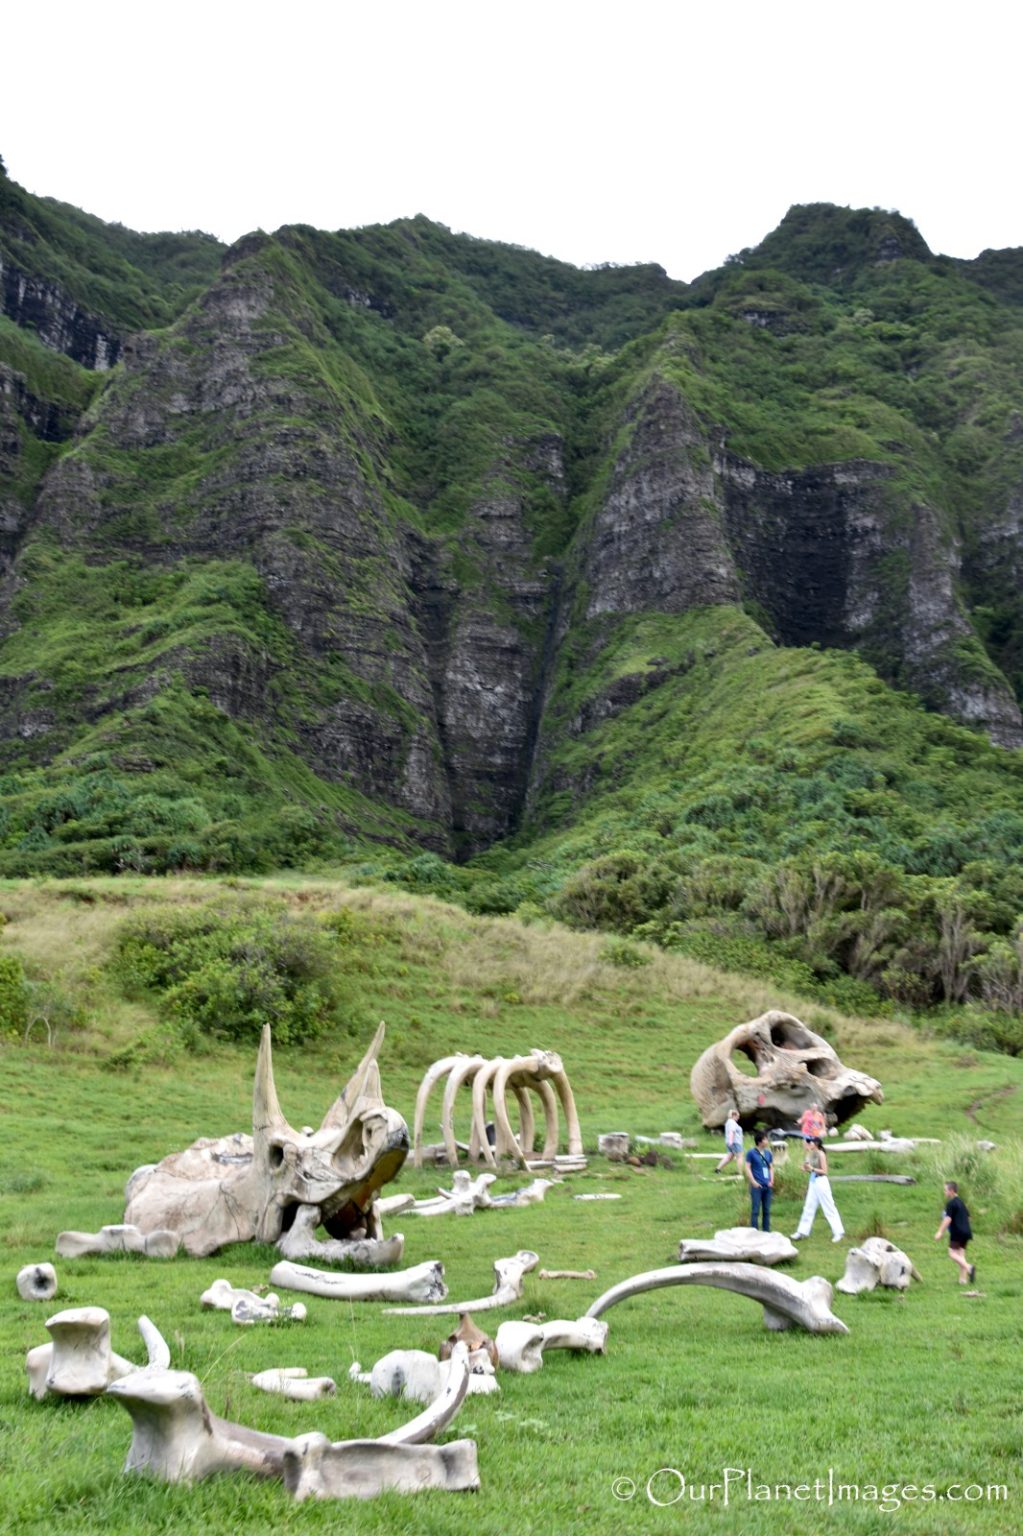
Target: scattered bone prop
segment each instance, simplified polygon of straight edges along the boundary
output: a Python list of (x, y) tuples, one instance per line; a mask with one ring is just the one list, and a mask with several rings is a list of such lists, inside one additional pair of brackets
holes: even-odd
[(236, 1288), (225, 1278), (218, 1278), (201, 1294), (200, 1303), (204, 1308), (218, 1310), (231, 1311), (238, 1300), (245, 1300), (256, 1307), (268, 1303), (273, 1306), (279, 1305), (279, 1298), (272, 1293), (262, 1296), (243, 1288)]
[(297, 1207), (291, 1226), (278, 1238), (277, 1247), (283, 1257), (295, 1261), (311, 1259), (317, 1263), (348, 1262), (362, 1268), (375, 1268), (400, 1263), (404, 1252), (404, 1236), (396, 1233), (386, 1240), (369, 1237), (344, 1239), (332, 1238), (321, 1240), (313, 1235), (320, 1224), (319, 1207), (309, 1205)]
[[(379, 1302), (412, 1301), (428, 1302), (441, 1300), (448, 1294), (443, 1279), (443, 1265), (438, 1261), (428, 1261), (403, 1271), (370, 1275), (323, 1271), (281, 1260), (271, 1270), (270, 1283), (274, 1286), (338, 1300)], [(461, 1307), (440, 1310), (467, 1310)]]
[(560, 1348), (604, 1354), (609, 1330), (607, 1323), (589, 1316), (574, 1320), (555, 1320), (538, 1325), (524, 1321), (503, 1322), (497, 1331), (496, 1342), (501, 1368), (530, 1375), (542, 1368), (544, 1350)]
[(54, 1267), (48, 1263), (25, 1266), (18, 1271), (15, 1283), (19, 1295), (23, 1300), (44, 1301), (52, 1300), (57, 1291), (57, 1276)]
[(169, 1483), (196, 1481), (221, 1472), (246, 1471), (256, 1476), (280, 1479), (283, 1475), (283, 1454), (290, 1441), (284, 1437), (251, 1429), (222, 1419), (208, 1409), (199, 1380), (191, 1373), (166, 1369), (137, 1371), (111, 1383), (106, 1392), (129, 1412), (134, 1429), (124, 1471), (144, 1472)]
[(465, 1170), (457, 1169), (452, 1173), (452, 1190), (438, 1189), (437, 1197), (413, 1202), (412, 1213), (419, 1216), (453, 1215), (471, 1215), (474, 1211), (492, 1205), (488, 1187), (496, 1181), (497, 1175), (487, 1172), (481, 1173), (474, 1178)]
[(69, 1230), (59, 1234), (56, 1241), (57, 1256), (68, 1258), (126, 1252), (140, 1254), (153, 1258), (170, 1258), (177, 1254), (181, 1241), (177, 1233), (166, 1229), (155, 1229), (146, 1234), (132, 1224), (115, 1224), (102, 1227), (97, 1234)]
[(282, 1307), (278, 1296), (272, 1292), (262, 1296), (248, 1290), (233, 1287), (228, 1280), (219, 1277), (200, 1297), (202, 1307), (229, 1311), (233, 1322), (246, 1325), (264, 1322), (300, 1322), (306, 1320), (307, 1310), (303, 1304), (297, 1303), (290, 1307)]
[(330, 1377), (311, 1378), (304, 1367), (287, 1367), (263, 1370), (250, 1378), (252, 1385), (260, 1390), (298, 1401), (314, 1401), (336, 1394), (336, 1382)]
[[(49, 1396), (73, 1397), (94, 1396), (104, 1393), (112, 1381), (141, 1369), (112, 1351), (110, 1337), (110, 1318), (105, 1309), (93, 1307), (64, 1310), (48, 1319), (45, 1325), (52, 1341), (29, 1350), (25, 1359), (31, 1396), (41, 1401)], [(147, 1317), (139, 1317), (138, 1326), (147, 1350), (149, 1369), (162, 1369), (169, 1366), (170, 1357), (165, 1341)]]
[[(431, 1404), (446, 1390), (452, 1373), (454, 1351), (447, 1358), (439, 1359), (425, 1351), (413, 1349), (399, 1349), (390, 1352), (377, 1361), (369, 1373), (362, 1372), (358, 1362), (354, 1362), (348, 1373), (351, 1380), (368, 1384), (374, 1398), (392, 1396)], [(486, 1349), (468, 1351), (469, 1369), (468, 1395), (487, 1395), (500, 1392), (495, 1373), (495, 1365)]]
[(476, 1325), (469, 1313), (460, 1314), (459, 1326), (441, 1344), (437, 1354), (440, 1360), (450, 1359), (456, 1345), (460, 1342), (465, 1342), (471, 1357), (480, 1351), (484, 1351), (495, 1369), (499, 1362), (497, 1349), (493, 1339)]
[[(839, 1125), (857, 1114), (865, 1104), (883, 1102), (882, 1086), (872, 1077), (844, 1066), (830, 1044), (789, 1013), (772, 1010), (752, 1021), (736, 1027), (721, 1041), (705, 1050), (691, 1072), (691, 1090), (706, 1129), (721, 1128), (733, 1106), (738, 1108), (741, 1123), (747, 1131), (757, 1126), (791, 1127), (808, 1107), (818, 1103), (830, 1119)], [(741, 1070), (732, 1058), (738, 1052), (756, 1067), (755, 1077)]]
[(285, 1454), (284, 1477), (286, 1486), (296, 1499), (311, 1497), (371, 1497), (387, 1489), (410, 1493), (428, 1487), (459, 1491), (476, 1491), (479, 1485), (476, 1445), (464, 1439), (440, 1447), (427, 1444), (451, 1422), (469, 1391), (471, 1375), (468, 1348), (460, 1341), (445, 1365), (447, 1376), (441, 1391), (414, 1420), (377, 1440), (332, 1443), (318, 1433), (302, 1436), (293, 1441)]
[(761, 1303), (764, 1309), (764, 1323), (768, 1329), (783, 1330), (795, 1325), (813, 1333), (848, 1333), (848, 1327), (831, 1312), (832, 1287), (825, 1278), (818, 1276), (799, 1282), (758, 1265), (742, 1263), (703, 1263), (649, 1271), (626, 1280), (609, 1289), (591, 1305), (585, 1316), (598, 1317), (610, 1307), (637, 1294), (671, 1285), (705, 1285), (730, 1290)]
[[(568, 1159), (575, 1165), (583, 1162), (582, 1139), (572, 1089), (558, 1053), (535, 1049), (526, 1055), (488, 1060), (478, 1055), (457, 1054), (434, 1062), (426, 1072), (418, 1090), (415, 1109), (413, 1151), (415, 1167), (424, 1163), (423, 1128), (427, 1104), (433, 1088), (445, 1077), (441, 1126), (447, 1164), (457, 1167), (459, 1146), (456, 1140), (453, 1119), (456, 1096), (461, 1088), (472, 1089), (472, 1112), (469, 1159), (496, 1168), (497, 1158), (510, 1158), (527, 1169), (533, 1154), (535, 1127), (530, 1092), (539, 1097), (544, 1114), (545, 1129), (542, 1159), (549, 1164), (557, 1158), (559, 1139), (559, 1100), (566, 1119)], [(512, 1128), (506, 1103), (510, 1091), (519, 1109), (520, 1131), (517, 1136)], [(487, 1095), (492, 1096), (495, 1143), (491, 1146), (487, 1132)]]
[(612, 1132), (598, 1135), (598, 1152), (612, 1160), (619, 1160), (628, 1155), (630, 1148), (630, 1136), (628, 1132)]
[(372, 1221), (372, 1202), (377, 1191), (398, 1173), (408, 1152), (408, 1129), (402, 1117), (383, 1103), (376, 1057), (385, 1031), (381, 1024), (366, 1055), (316, 1131), (294, 1131), (282, 1114), (274, 1085), (269, 1025), (262, 1030), (253, 1093), (253, 1131), (251, 1137), (240, 1133), (217, 1140), (202, 1138), (185, 1150), (134, 1172), (127, 1186), (125, 1220), (147, 1234), (163, 1228), (177, 1233), (189, 1254), (203, 1257), (235, 1241), (278, 1242), (296, 1207), (313, 1206), (331, 1238), (363, 1237)]
[(781, 1233), (763, 1232), (751, 1227), (736, 1227), (718, 1231), (712, 1240), (682, 1239), (679, 1245), (679, 1263), (687, 1263), (720, 1260), (752, 1263), (771, 1266), (797, 1257), (798, 1251), (795, 1245)]
[(594, 1280), (597, 1276), (597, 1272), (592, 1269), (582, 1271), (578, 1270), (562, 1270), (540, 1269), (537, 1277), (542, 1280)]
[(542, 1203), (548, 1191), (562, 1181), (557, 1179), (536, 1178), (528, 1185), (524, 1186), (513, 1192), (492, 1196), (489, 1203), (491, 1208), (520, 1208), (535, 1204)]
[(902, 1291), (908, 1289), (911, 1280), (921, 1281), (921, 1277), (912, 1262), (904, 1252), (885, 1239), (876, 1236), (868, 1238), (847, 1252), (845, 1272), (835, 1288), (844, 1294), (854, 1295), (873, 1290), (879, 1285)]
[(520, 1250), (516, 1255), (494, 1261), (495, 1283), (492, 1296), (449, 1304), (415, 1307), (387, 1308), (389, 1315), (439, 1315), (469, 1313), (499, 1308), (521, 1299), (524, 1275), (533, 1269), (538, 1262), (538, 1255), (530, 1250)]

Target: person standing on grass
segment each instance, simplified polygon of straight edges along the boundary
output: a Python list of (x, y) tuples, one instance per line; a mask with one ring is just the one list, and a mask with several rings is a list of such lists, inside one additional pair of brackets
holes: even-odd
[(719, 1164), (715, 1168), (714, 1173), (722, 1171), (732, 1160), (741, 1161), (743, 1149), (743, 1136), (738, 1109), (734, 1107), (729, 1111), (724, 1130), (726, 1151)]
[(822, 1209), (831, 1229), (833, 1243), (841, 1242), (846, 1234), (831, 1191), (828, 1175), (828, 1163), (821, 1136), (805, 1137), (806, 1149), (803, 1170), (809, 1174), (809, 1183), (802, 1213), (796, 1230), (792, 1235), (792, 1241), (799, 1241), (810, 1235), (818, 1207)]
[(754, 1146), (746, 1155), (744, 1163), (745, 1176), (750, 1187), (751, 1205), (751, 1225), (755, 1230), (758, 1226), (758, 1217), (762, 1212), (762, 1231), (770, 1232), (770, 1209), (774, 1181), (773, 1156), (769, 1149), (767, 1132), (761, 1130), (754, 1133)]
[(818, 1103), (813, 1102), (803, 1113), (798, 1122), (799, 1129), (804, 1138), (811, 1137), (824, 1137), (826, 1129), (826, 1122), (825, 1117)]
[(944, 1215), (935, 1236), (935, 1241), (939, 1241), (945, 1233), (949, 1233), (949, 1256), (960, 1269), (959, 1284), (965, 1284), (974, 1282), (976, 1269), (967, 1259), (965, 1250), (973, 1235), (968, 1210), (958, 1192), (958, 1184), (954, 1181), (947, 1181), (944, 1186), (946, 1201)]

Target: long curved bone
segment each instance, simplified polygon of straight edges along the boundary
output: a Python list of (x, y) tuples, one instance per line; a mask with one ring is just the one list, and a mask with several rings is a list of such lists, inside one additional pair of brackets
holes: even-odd
[[(455, 1132), (454, 1109), (459, 1090), (471, 1085), (472, 1103), (469, 1157), (496, 1169), (498, 1157), (510, 1157), (527, 1168), (533, 1151), (535, 1125), (530, 1093), (539, 1095), (545, 1119), (543, 1159), (549, 1163), (557, 1156), (559, 1101), (566, 1117), (569, 1158), (582, 1158), (582, 1140), (572, 1090), (558, 1054), (535, 1049), (530, 1053), (509, 1058), (497, 1057), (488, 1060), (478, 1055), (458, 1054), (435, 1061), (424, 1075), (417, 1095), (414, 1132), (414, 1162), (422, 1167), (425, 1155), (422, 1140), (424, 1118), (430, 1093), (440, 1080), (447, 1076), (442, 1105), (442, 1130), (444, 1153), (450, 1167), (457, 1166), (459, 1147)], [(493, 1147), (487, 1138), (487, 1094), (493, 1095), (495, 1139)], [(507, 1096), (510, 1091), (518, 1104), (520, 1129), (516, 1135), (508, 1113)]]
[(458, 1160), (458, 1151), (454, 1126), (454, 1105), (457, 1092), (467, 1081), (474, 1080), (476, 1073), (485, 1063), (483, 1056), (468, 1056), (456, 1060), (450, 1071), (445, 1086), (442, 1104), (442, 1134), (448, 1165), (453, 1168), (457, 1168)]
[(271, 1285), (334, 1299), (354, 1301), (435, 1301), (447, 1296), (447, 1288), (443, 1281), (443, 1265), (438, 1261), (427, 1261), (417, 1266), (390, 1274), (369, 1275), (322, 1271), (281, 1260), (274, 1266), (269, 1277)]
[(644, 1272), (609, 1289), (588, 1308), (586, 1317), (599, 1317), (611, 1306), (643, 1292), (671, 1285), (705, 1285), (730, 1290), (761, 1303), (764, 1309), (764, 1323), (768, 1329), (783, 1330), (795, 1325), (814, 1333), (848, 1333), (848, 1327), (830, 1311), (832, 1288), (826, 1279), (817, 1275), (801, 1283), (752, 1263), (708, 1263), (685, 1267), (674, 1267)]
[(765, 1232), (749, 1227), (738, 1227), (717, 1231), (713, 1240), (683, 1239), (679, 1245), (679, 1262), (684, 1263), (722, 1260), (732, 1262), (745, 1262), (770, 1266), (798, 1257), (798, 1251), (795, 1245), (781, 1233)]
[(16, 1277), (16, 1288), (22, 1300), (51, 1301), (57, 1290), (57, 1276), (54, 1268), (49, 1262), (21, 1267)]
[(878, 1285), (905, 1291), (913, 1279), (921, 1282), (921, 1276), (907, 1255), (887, 1240), (879, 1237), (869, 1237), (859, 1246), (848, 1250), (845, 1271), (835, 1288), (843, 1294), (853, 1295), (874, 1290)]
[(609, 1327), (601, 1320), (587, 1316), (574, 1320), (552, 1320), (541, 1325), (512, 1321), (502, 1323), (497, 1331), (496, 1342), (501, 1368), (530, 1375), (542, 1368), (544, 1351), (559, 1348), (605, 1354)]
[[(31, 1349), (25, 1358), (31, 1396), (41, 1401), (48, 1396), (94, 1396), (105, 1392), (113, 1380), (140, 1371), (140, 1367), (112, 1352), (110, 1340), (110, 1317), (104, 1308), (88, 1307), (65, 1310), (48, 1319), (45, 1325), (51, 1336), (51, 1342)], [(148, 1369), (159, 1370), (169, 1366), (169, 1350), (161, 1335), (148, 1318), (144, 1316), (138, 1319), (138, 1327), (147, 1351)]]
[(178, 1233), (165, 1229), (157, 1229), (144, 1234), (136, 1225), (122, 1223), (103, 1226), (96, 1234), (69, 1230), (58, 1234), (55, 1247), (57, 1255), (66, 1258), (126, 1252), (140, 1254), (153, 1258), (170, 1258), (177, 1254), (181, 1241)]
[(330, 1377), (310, 1378), (306, 1369), (302, 1367), (269, 1368), (250, 1377), (253, 1386), (260, 1390), (298, 1401), (312, 1401), (336, 1394), (336, 1382)]
[(163, 1227), (177, 1233), (189, 1254), (205, 1256), (233, 1241), (277, 1242), (296, 1207), (313, 1206), (332, 1238), (365, 1233), (372, 1219), (372, 1203), (379, 1188), (398, 1173), (408, 1152), (408, 1130), (402, 1117), (383, 1103), (376, 1058), (385, 1031), (382, 1024), (356, 1070), (315, 1131), (297, 1131), (289, 1125), (281, 1110), (274, 1082), (269, 1025), (262, 1031), (253, 1089), (252, 1134), (200, 1139), (184, 1150), (136, 1171), (127, 1186), (125, 1221), (147, 1233)]
[[(429, 1097), (437, 1083), (446, 1075), (457, 1069), (460, 1064), (470, 1061), (482, 1063), (483, 1057), (470, 1057), (464, 1053), (458, 1053), (438, 1060), (432, 1064), (422, 1079), (417, 1094), (414, 1116), (413, 1143), (413, 1165), (418, 1168), (423, 1165), (423, 1130), (426, 1108)], [(452, 1166), (457, 1165), (457, 1151)]]
[(362, 1268), (374, 1268), (399, 1263), (403, 1257), (404, 1239), (403, 1234), (395, 1234), (388, 1238), (317, 1239), (314, 1234), (320, 1223), (319, 1208), (304, 1204), (296, 1209), (291, 1227), (281, 1235), (276, 1246), (284, 1258), (294, 1261), (312, 1259), (317, 1263), (348, 1262)]
[(520, 1250), (516, 1255), (494, 1261), (495, 1284), (492, 1296), (457, 1303), (412, 1307), (386, 1308), (388, 1315), (444, 1315), (495, 1309), (521, 1299), (524, 1275), (535, 1267), (538, 1262), (538, 1255), (530, 1250)]

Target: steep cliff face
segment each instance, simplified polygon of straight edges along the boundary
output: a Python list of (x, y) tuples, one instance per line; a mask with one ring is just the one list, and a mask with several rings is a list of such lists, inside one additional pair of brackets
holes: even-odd
[(116, 364), (120, 351), (120, 338), (96, 316), (83, 310), (59, 284), (33, 276), (0, 255), (0, 296), (3, 313), (15, 323), (35, 332), (46, 346), (66, 355), (82, 366), (103, 372)]

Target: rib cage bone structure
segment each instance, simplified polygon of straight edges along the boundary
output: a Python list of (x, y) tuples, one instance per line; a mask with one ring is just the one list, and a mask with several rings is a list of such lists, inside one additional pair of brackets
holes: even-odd
[[(510, 1159), (527, 1170), (533, 1158), (536, 1127), (530, 1093), (539, 1097), (544, 1115), (543, 1161), (550, 1162), (557, 1156), (559, 1141), (559, 1101), (565, 1117), (568, 1156), (582, 1157), (582, 1138), (572, 1089), (559, 1054), (535, 1048), (528, 1054), (505, 1058), (457, 1053), (434, 1062), (424, 1076), (418, 1091), (415, 1110), (413, 1159), (416, 1167), (423, 1166), (423, 1127), (428, 1100), (435, 1086), (445, 1077), (442, 1110), (442, 1136), (448, 1166), (457, 1167), (458, 1151), (454, 1125), (455, 1100), (461, 1087), (472, 1092), (472, 1113), (469, 1146), (469, 1160), (496, 1168), (499, 1159)], [(518, 1107), (520, 1127), (518, 1135), (513, 1130), (506, 1103), (510, 1091)], [(488, 1095), (492, 1096), (495, 1145), (491, 1147), (486, 1132)]]

